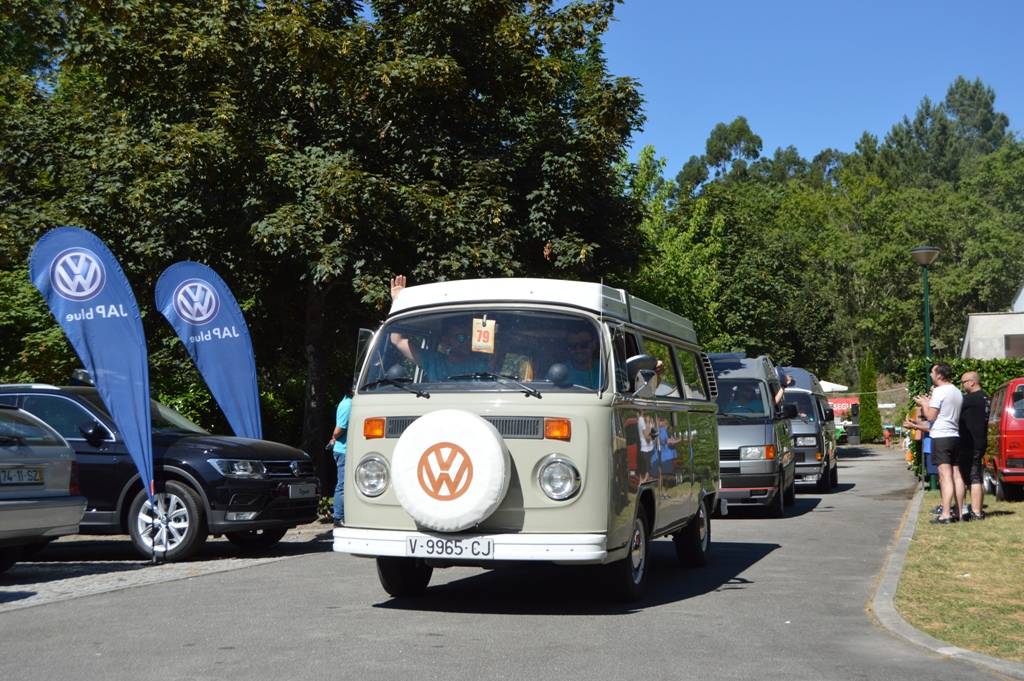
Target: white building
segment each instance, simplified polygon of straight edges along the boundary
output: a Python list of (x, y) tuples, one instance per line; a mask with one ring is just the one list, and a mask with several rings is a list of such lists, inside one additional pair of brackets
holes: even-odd
[(1024, 285), (1015, 296), (1010, 312), (979, 313), (969, 314), (967, 328), (964, 336), (961, 357), (979, 359), (1024, 358)]

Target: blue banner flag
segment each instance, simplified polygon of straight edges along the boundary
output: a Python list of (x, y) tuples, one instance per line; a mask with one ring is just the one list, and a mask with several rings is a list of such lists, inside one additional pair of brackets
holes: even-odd
[(255, 362), (250, 335), (241, 309), (224, 281), (210, 268), (202, 264), (187, 261), (173, 264), (162, 273), (156, 285), (156, 306), (175, 330), (196, 365), (237, 436), (262, 440), (261, 414)]
[(151, 413), (147, 349), (139, 311), (130, 285), (117, 260), (103, 242), (89, 231), (76, 227), (58, 227), (43, 235), (35, 245), (30, 256), (29, 277), (45, 299), (53, 315), (91, 376), (99, 394), (122, 437), (151, 499), (154, 493)]

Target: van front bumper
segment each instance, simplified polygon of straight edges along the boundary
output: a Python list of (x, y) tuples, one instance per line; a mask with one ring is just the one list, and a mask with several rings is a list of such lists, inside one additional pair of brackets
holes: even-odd
[(440, 538), (451, 540), (485, 538), (494, 542), (493, 556), (486, 559), (474, 559), (474, 562), (510, 562), (603, 563), (608, 554), (606, 547), (606, 534), (431, 534), (417, 532), (367, 529), (343, 527), (334, 529), (333, 551), (365, 557), (406, 557), (409, 539), (423, 540)]

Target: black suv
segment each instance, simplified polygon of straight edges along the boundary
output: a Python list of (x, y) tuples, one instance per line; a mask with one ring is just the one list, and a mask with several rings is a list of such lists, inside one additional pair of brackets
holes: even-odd
[(243, 548), (263, 548), (278, 542), (290, 528), (316, 519), (319, 485), (310, 456), (295, 448), (267, 441), (212, 435), (165, 405), (152, 401), (154, 471), (157, 487), (157, 508), (153, 508), (143, 490), (137, 470), (95, 387), (79, 386), (60, 387), (36, 385), (0, 385), (0, 403), (19, 407), (43, 420), (64, 437), (75, 451), (81, 492), (89, 500), (79, 529), (82, 534), (129, 534), (138, 552), (149, 557), (155, 551), (165, 560), (182, 560), (197, 552), (209, 534), (222, 535)]

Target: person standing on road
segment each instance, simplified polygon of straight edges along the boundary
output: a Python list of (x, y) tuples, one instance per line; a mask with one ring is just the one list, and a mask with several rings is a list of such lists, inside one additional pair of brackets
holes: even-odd
[[(959, 390), (951, 383), (952, 369), (947, 363), (933, 365), (930, 374), (934, 387), (930, 396), (921, 395), (915, 398), (915, 402), (920, 406), (925, 417), (931, 424), (929, 431), (932, 439), (932, 459), (938, 468), (940, 490), (943, 508), (939, 516), (932, 523), (945, 524), (953, 522), (958, 518), (951, 518), (950, 512), (956, 490), (956, 478), (960, 478), (961, 490), (963, 484), (957, 461), (959, 442), (959, 420), (963, 397)], [(959, 499), (958, 508), (963, 508), (963, 500)]]
[(347, 445), (347, 437), (352, 401), (352, 389), (350, 384), (343, 386), (343, 396), (336, 410), (336, 421), (332, 436), (328, 443), (328, 447), (332, 449), (337, 471), (337, 480), (333, 500), (333, 521), (336, 528), (344, 525), (344, 508), (343, 504), (345, 480), (345, 464)]
[(970, 511), (964, 510), (961, 520), (984, 520), (984, 493), (982, 469), (982, 458), (987, 446), (987, 426), (989, 406), (988, 396), (981, 388), (978, 372), (970, 371), (963, 374), (960, 381), (961, 387), (965, 391), (959, 421), (960, 444), (959, 457), (959, 467), (965, 483), (970, 485)]

